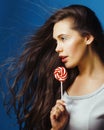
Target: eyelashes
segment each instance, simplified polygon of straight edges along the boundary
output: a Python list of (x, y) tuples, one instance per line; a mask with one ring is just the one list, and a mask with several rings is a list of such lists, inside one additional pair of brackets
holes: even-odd
[(61, 43), (63, 43), (69, 39), (71, 37), (65, 36), (61, 36), (63, 35), (59, 36), (57, 37), (59, 38), (55, 39), (53, 38), (55, 43), (58, 44), (58, 42)]
[(60, 40), (63, 41), (67, 40), (67, 38), (65, 37), (61, 37)]

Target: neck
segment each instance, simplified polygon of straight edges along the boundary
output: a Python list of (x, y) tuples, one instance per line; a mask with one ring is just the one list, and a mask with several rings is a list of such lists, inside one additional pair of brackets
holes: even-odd
[(101, 76), (103, 74), (104, 76), (104, 65), (101, 61), (97, 54), (91, 51), (89, 51), (88, 55), (84, 57), (84, 61), (83, 59), (82, 61), (78, 67), (79, 69), (80, 75), (84, 75), (90, 77), (94, 77), (92, 76), (96, 77), (94, 76), (99, 76), (99, 72)]

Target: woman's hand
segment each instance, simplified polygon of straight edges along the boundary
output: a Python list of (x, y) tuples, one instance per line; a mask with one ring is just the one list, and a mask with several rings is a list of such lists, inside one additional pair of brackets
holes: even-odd
[(52, 109), (50, 115), (50, 117), (52, 128), (51, 130), (63, 130), (65, 127), (68, 121), (69, 117), (69, 115), (65, 107), (65, 102), (61, 100), (57, 100), (56, 103), (56, 104)]

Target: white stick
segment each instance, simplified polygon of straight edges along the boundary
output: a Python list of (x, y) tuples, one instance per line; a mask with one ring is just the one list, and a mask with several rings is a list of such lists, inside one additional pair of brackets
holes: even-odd
[(62, 100), (63, 92), (63, 82), (61, 80), (61, 98)]

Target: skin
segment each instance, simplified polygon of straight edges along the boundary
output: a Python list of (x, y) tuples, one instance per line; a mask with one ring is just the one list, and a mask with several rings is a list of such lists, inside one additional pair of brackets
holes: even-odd
[[(100, 60), (97, 54), (92, 50), (91, 45), (94, 39), (94, 37), (90, 34), (83, 37), (82, 37), (78, 31), (73, 29), (73, 23), (74, 25), (73, 19), (69, 18), (67, 18), (58, 22), (54, 25), (53, 32), (53, 37), (57, 42), (56, 50), (55, 50), (59, 55), (66, 68), (72, 68), (76, 66), (78, 66), (79, 71), (79, 75), (76, 78), (73, 84), (68, 88), (67, 93), (72, 96), (79, 96), (91, 93), (95, 91), (103, 84), (104, 78), (104, 65)], [(61, 100), (57, 100), (59, 101), (56, 101), (56, 105), (52, 108), (52, 110), (50, 114), (50, 118), (52, 126), (52, 129), (50, 130), (64, 130), (65, 127), (68, 121), (70, 116), (67, 112), (65, 105), (65, 102)]]
[[(83, 59), (84, 56), (85, 58), (87, 45), (88, 44), (90, 43), (87, 43), (87, 38), (89, 37), (85, 36), (87, 37), (82, 37), (79, 33), (79, 32), (73, 29), (72, 28), (73, 24), (73, 20), (69, 18), (65, 19), (61, 21), (60, 21), (54, 25), (53, 32), (53, 38), (56, 39), (57, 43), (56, 51), (59, 55), (60, 58), (62, 58), (62, 63), (63, 61), (67, 69), (68, 68), (72, 68), (79, 64)], [(63, 58), (64, 57), (66, 58)]]
[(57, 100), (56, 103), (56, 104), (52, 109), (50, 115), (50, 117), (52, 128), (51, 130), (63, 130), (65, 127), (68, 121), (69, 117), (69, 116), (65, 107), (65, 102), (61, 100)]

